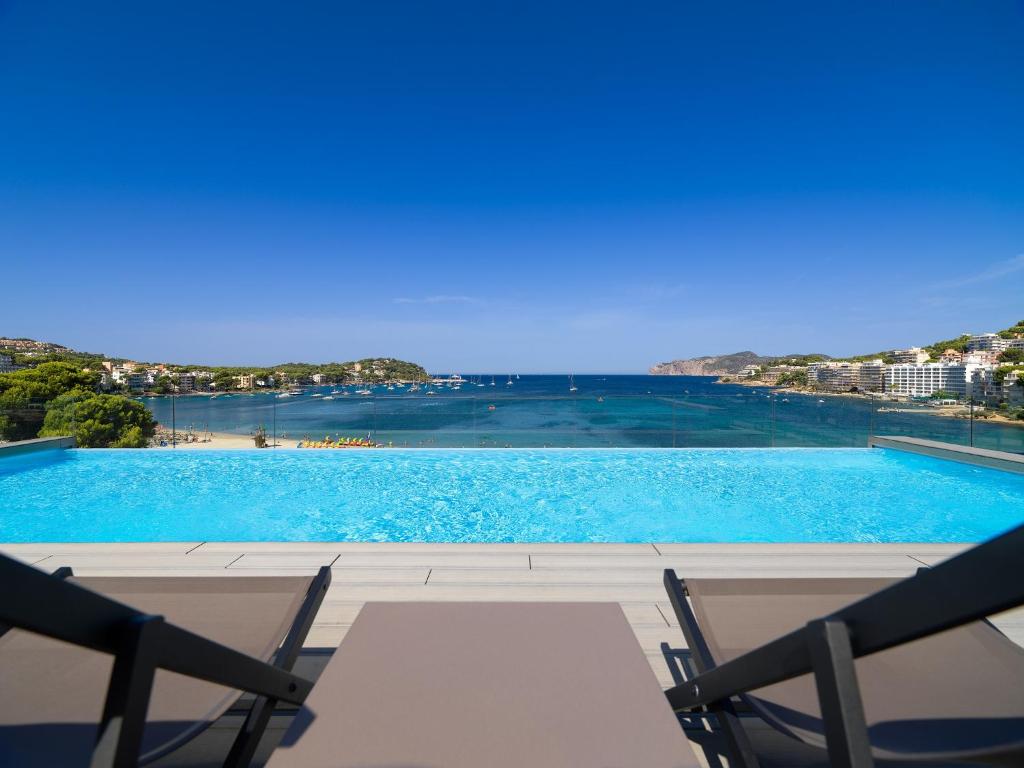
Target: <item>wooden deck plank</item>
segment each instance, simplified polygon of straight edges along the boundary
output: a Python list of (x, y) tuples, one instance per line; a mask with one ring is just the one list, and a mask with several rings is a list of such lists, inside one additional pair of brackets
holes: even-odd
[(863, 572), (879, 575), (911, 575), (921, 563), (902, 553), (882, 554), (843, 553), (815, 554), (780, 553), (753, 554), (707, 552), (681, 555), (538, 555), (530, 558), (533, 570), (589, 569), (607, 571), (618, 569), (654, 569), (675, 568), (681, 575), (734, 576), (779, 575), (801, 572), (808, 576), (823, 575), (857, 575)]
[(525, 553), (478, 553), (448, 552), (434, 553), (429, 551), (405, 553), (400, 551), (379, 553), (342, 553), (334, 563), (340, 567), (394, 567), (463, 568), (471, 569), (486, 568), (520, 568), (527, 570), (530, 566), (530, 556)]
[(129, 551), (105, 553), (94, 552), (78, 553), (60, 552), (52, 554), (47, 560), (48, 565), (51, 561), (54, 566), (69, 566), (75, 569), (97, 567), (112, 569), (147, 571), (153, 569), (180, 569), (184, 571), (205, 568), (225, 568), (239, 556), (230, 553), (196, 554), (138, 553)]

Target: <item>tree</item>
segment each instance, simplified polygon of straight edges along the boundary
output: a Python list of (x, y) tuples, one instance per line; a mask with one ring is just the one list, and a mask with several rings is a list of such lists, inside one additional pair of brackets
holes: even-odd
[(778, 377), (776, 383), (781, 386), (789, 385), (794, 386), (804, 387), (808, 385), (808, 378), (806, 368), (804, 370), (785, 372)]
[(174, 385), (172, 380), (169, 376), (161, 375), (155, 379), (154, 383), (151, 389), (154, 392), (158, 394), (171, 394), (174, 390)]
[(1024, 349), (1013, 348), (1015, 349), (1007, 349), (1000, 353), (998, 360), (1005, 363), (1024, 363)]
[(77, 445), (84, 447), (146, 447), (147, 439), (154, 434), (156, 423), (151, 414), (143, 405), (133, 400), (114, 395), (98, 394), (82, 389), (76, 389), (58, 396), (47, 405), (45, 420), (39, 433), (40, 437), (68, 435), (75, 436)]
[(61, 362), (49, 362), (30, 369), (26, 369), (0, 375), (0, 413), (3, 417), (0, 421), (0, 436), (10, 440), (30, 439), (36, 436), (44, 420), (46, 404), (63, 393), (76, 389), (83, 390), (95, 390), (99, 382), (99, 374), (82, 370), (75, 365)]

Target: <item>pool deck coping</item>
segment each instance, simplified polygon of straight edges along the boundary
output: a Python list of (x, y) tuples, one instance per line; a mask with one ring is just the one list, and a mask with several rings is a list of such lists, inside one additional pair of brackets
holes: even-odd
[(38, 438), (4, 443), (0, 443), (0, 457), (7, 457), (51, 450), (75, 448), (75, 438), (68, 436), (54, 437)]
[(875, 436), (869, 439), (869, 446), (888, 448), (979, 466), (993, 468), (1020, 474), (1024, 474), (1024, 456), (1007, 452), (980, 448), (918, 438), (899, 436)]

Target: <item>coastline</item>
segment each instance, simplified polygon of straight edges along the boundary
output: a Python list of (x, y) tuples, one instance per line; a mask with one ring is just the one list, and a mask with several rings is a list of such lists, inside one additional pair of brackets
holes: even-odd
[[(815, 391), (815, 390), (773, 385), (761, 382), (732, 379), (728, 376), (719, 376), (714, 384), (726, 384), (765, 389), (781, 393), (823, 398), (844, 398), (881, 403), (893, 403), (894, 407), (903, 404), (909, 407), (898, 409), (898, 413), (929, 415), (965, 420), (971, 419), (968, 405), (944, 406), (929, 406), (921, 404), (917, 405), (907, 400), (895, 400), (856, 392), (840, 393)], [(1024, 427), (1024, 421), (1006, 416), (996, 410), (981, 406), (976, 406), (974, 419), (979, 422), (987, 422), (1003, 424), (1018, 427)]]

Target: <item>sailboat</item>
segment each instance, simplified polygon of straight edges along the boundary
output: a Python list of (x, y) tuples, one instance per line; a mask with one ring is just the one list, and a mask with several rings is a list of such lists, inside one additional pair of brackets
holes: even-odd
[(490, 384), (490, 386), (495, 386), (495, 378), (492, 374), (492, 380)]
[(569, 390), (570, 392), (574, 392), (579, 391), (575, 384), (573, 374), (569, 374), (569, 385), (570, 383)]
[(513, 381), (511, 375), (509, 373), (506, 385), (507, 386), (511, 386), (513, 385)]

